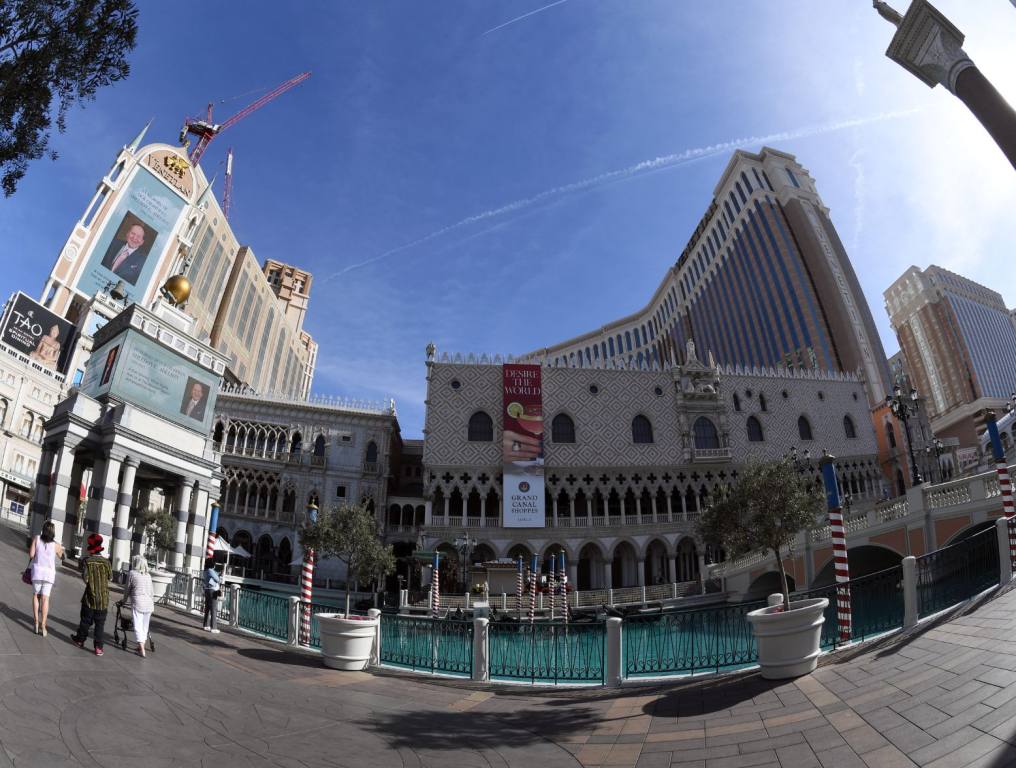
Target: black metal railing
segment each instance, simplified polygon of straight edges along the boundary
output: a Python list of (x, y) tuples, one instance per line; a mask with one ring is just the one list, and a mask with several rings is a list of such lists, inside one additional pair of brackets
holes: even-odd
[(792, 600), (826, 597), (830, 604), (825, 608), (821, 640), (821, 648), (834, 649), (846, 643), (841, 638), (838, 621), (837, 602), (841, 593), (845, 592), (849, 599), (851, 607), (851, 632), (850, 641), (859, 641), (886, 632), (902, 628), (904, 616), (904, 602), (902, 565), (850, 580), (843, 585), (831, 585), (793, 594)]
[(918, 616), (923, 618), (959, 603), (998, 583), (1000, 574), (999, 551), (996, 531), (991, 528), (954, 544), (935, 551), (916, 559), (917, 575)]

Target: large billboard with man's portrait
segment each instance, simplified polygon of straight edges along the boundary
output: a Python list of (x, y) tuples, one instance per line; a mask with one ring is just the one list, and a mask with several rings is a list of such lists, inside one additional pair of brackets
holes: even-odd
[(95, 351), (88, 361), (81, 388), (84, 393), (94, 397), (108, 392), (111, 396), (140, 407), (177, 424), (202, 433), (209, 431), (220, 377), (135, 330), (117, 336)]
[(545, 490), (541, 369), (539, 365), (507, 364), (503, 366), (503, 432), (502, 437), (503, 459), (503, 527), (545, 527)]
[(49, 369), (64, 374), (74, 345), (75, 326), (19, 291), (12, 297), (0, 326), (0, 341)]
[(80, 290), (90, 295), (122, 280), (125, 293), (129, 301), (136, 301), (142, 297), (168, 244), (186, 205), (185, 201), (145, 168), (140, 166), (124, 193), (105, 221), (77, 286)]

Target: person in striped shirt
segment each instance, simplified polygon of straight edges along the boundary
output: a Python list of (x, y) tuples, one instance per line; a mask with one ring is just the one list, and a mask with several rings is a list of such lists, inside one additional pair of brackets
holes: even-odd
[(103, 656), (104, 627), (109, 603), (109, 583), (112, 573), (110, 561), (102, 556), (103, 538), (99, 533), (92, 533), (87, 540), (87, 549), (90, 555), (81, 562), (81, 574), (86, 586), (81, 601), (80, 625), (71, 639), (79, 647), (83, 648), (90, 627), (94, 625), (93, 645), (96, 656)]

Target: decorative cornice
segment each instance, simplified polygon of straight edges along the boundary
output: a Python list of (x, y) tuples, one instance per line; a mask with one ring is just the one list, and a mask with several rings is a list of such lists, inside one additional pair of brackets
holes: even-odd
[(940, 12), (926, 0), (913, 0), (885, 54), (931, 88), (940, 83), (955, 94), (956, 79), (961, 72), (975, 65), (963, 50), (964, 35)]

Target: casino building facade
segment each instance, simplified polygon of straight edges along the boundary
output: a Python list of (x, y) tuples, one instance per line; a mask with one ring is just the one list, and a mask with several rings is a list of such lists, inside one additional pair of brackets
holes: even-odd
[(522, 359), (585, 367), (607, 362), (666, 366), (684, 361), (686, 341), (694, 340), (700, 358), (731, 366), (759, 366), (857, 373), (863, 377), (870, 406), (880, 405), (890, 387), (886, 358), (867, 301), (813, 179), (794, 156), (768, 147), (757, 154), (735, 150), (715, 189), (714, 196), (686, 246), (643, 309), (583, 335), (524, 355)]

